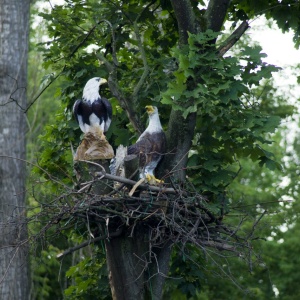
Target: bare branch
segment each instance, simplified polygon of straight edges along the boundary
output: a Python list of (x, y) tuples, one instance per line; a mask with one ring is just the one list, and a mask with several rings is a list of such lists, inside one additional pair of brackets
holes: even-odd
[(239, 253), (241, 252), (237, 251), (237, 247), (235, 245), (231, 245), (223, 242), (219, 242), (206, 240), (200, 240), (202, 241), (198, 241), (199, 245), (207, 247), (215, 248), (219, 250), (230, 251), (235, 253), (239, 255), (238, 256), (241, 254)]
[(113, 95), (113, 96), (117, 98), (119, 102), (121, 107), (126, 111), (127, 115), (135, 130), (140, 134), (143, 132), (143, 127), (138, 120), (134, 111), (134, 107), (131, 103), (129, 99), (127, 99), (118, 83), (117, 74), (117, 68), (108, 61), (100, 51), (96, 55), (100, 61), (102, 61), (105, 65), (109, 73), (108, 83), (110, 90)]
[(57, 74), (44, 88), (40, 91), (36, 97), (32, 100), (24, 111), (24, 113), (28, 113), (27, 112), (31, 107), (45, 91), (61, 74), (65, 71), (66, 67), (66, 65), (65, 65), (62, 70), (62, 71)]
[(61, 253), (57, 254), (56, 258), (62, 258), (69, 254), (73, 253), (74, 252), (91, 244), (93, 244), (99, 241), (104, 240), (108, 238), (115, 237), (119, 236), (122, 232), (120, 229), (119, 231), (111, 233), (109, 235), (104, 235), (91, 239), (80, 244), (70, 248)]
[(241, 37), (249, 27), (248, 23), (247, 21), (243, 21), (240, 25), (225, 41), (217, 50), (217, 55), (220, 57), (224, 56), (225, 53), (232, 48), (235, 44)]
[(264, 210), (262, 214), (259, 217), (254, 223), (250, 232), (247, 237), (247, 239), (250, 239), (253, 235), (258, 224), (264, 216), (266, 213), (267, 215), (267, 210)]
[[(107, 173), (102, 171), (103, 172), (96, 172), (95, 175), (101, 177), (103, 176), (105, 178), (116, 181), (124, 183), (133, 186), (137, 184), (137, 182), (126, 178), (113, 175)], [(150, 191), (163, 193), (170, 194), (177, 194), (177, 193), (173, 188), (169, 188), (153, 186), (149, 185), (141, 184), (137, 187), (137, 189), (146, 190), (150, 190)]]

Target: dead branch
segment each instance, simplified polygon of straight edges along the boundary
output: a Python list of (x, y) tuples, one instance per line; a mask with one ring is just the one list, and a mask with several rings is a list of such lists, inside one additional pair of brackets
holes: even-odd
[(78, 250), (87, 246), (98, 242), (105, 239), (114, 237), (119, 236), (122, 232), (120, 229), (119, 231), (112, 233), (111, 232), (109, 236), (107, 235), (103, 235), (86, 241), (80, 244), (70, 248), (61, 253), (60, 253), (55, 257), (59, 258), (62, 258), (69, 254), (70, 254)]
[(240, 25), (225, 41), (217, 50), (217, 55), (220, 57), (224, 56), (226, 52), (232, 48), (233, 46), (241, 37), (249, 27), (249, 26), (247, 21), (243, 21)]
[[(95, 175), (97, 177), (103, 177), (108, 179), (126, 184), (133, 186), (137, 184), (137, 182), (126, 178), (113, 175), (107, 173), (103, 171), (99, 171), (101, 172), (96, 172)], [(142, 184), (140, 184), (137, 188), (137, 189), (153, 191), (154, 192), (158, 192), (170, 194), (177, 194), (177, 192), (172, 188), (167, 188), (163, 186), (161, 187), (154, 186)]]

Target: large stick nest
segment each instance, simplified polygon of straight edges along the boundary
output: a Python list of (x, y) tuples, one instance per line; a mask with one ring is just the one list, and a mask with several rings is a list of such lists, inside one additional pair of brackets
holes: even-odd
[[(158, 186), (153, 186), (145, 184), (140, 185), (133, 196), (129, 196), (129, 192), (136, 182), (122, 177), (110, 175), (105, 169), (94, 163), (95, 169), (89, 172), (90, 180), (81, 183), (76, 187), (61, 195), (53, 202), (49, 204), (44, 204), (39, 216), (47, 220), (47, 223), (35, 238), (44, 238), (49, 230), (54, 235), (76, 227), (85, 237), (86, 242), (66, 251), (61, 255), (65, 255), (89, 244), (100, 240), (113, 238), (122, 234), (132, 237), (136, 226), (142, 225), (148, 227), (150, 233), (149, 242), (151, 246), (159, 246), (163, 243), (169, 241), (182, 247), (187, 243), (191, 243), (203, 249), (211, 247), (217, 250), (223, 250), (232, 252), (236, 255), (247, 259), (251, 254), (251, 242), (254, 230), (259, 220), (255, 221), (252, 230), (246, 234), (239, 236), (242, 221), (233, 228), (223, 223), (223, 215), (222, 210), (212, 210), (207, 199), (196, 192), (181, 188), (175, 185), (165, 184)], [(99, 195), (99, 191), (105, 191), (104, 195)], [(85, 161), (81, 163), (87, 165)]]

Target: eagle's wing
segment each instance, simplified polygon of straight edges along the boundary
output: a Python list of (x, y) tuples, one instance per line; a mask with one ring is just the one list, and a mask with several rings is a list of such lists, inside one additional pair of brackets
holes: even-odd
[(166, 140), (165, 133), (163, 131), (151, 133), (146, 132), (143, 136), (137, 143), (133, 145), (128, 147), (128, 154), (134, 154), (138, 155), (139, 159), (139, 164), (140, 168), (145, 168), (149, 169), (152, 173), (161, 159), (166, 150)]
[(90, 102), (83, 101), (81, 100), (77, 100), (74, 105), (73, 108), (73, 112), (76, 119), (82, 131), (85, 133), (89, 130), (90, 123), (90, 119), (89, 118), (92, 113), (92, 107), (90, 103)]
[(99, 120), (99, 124), (103, 124), (101, 123), (104, 122), (104, 126), (103, 127), (105, 132), (107, 131), (109, 127), (111, 122), (112, 112), (112, 107), (109, 101), (105, 98), (100, 98), (98, 99), (92, 103), (92, 112), (97, 116)]
[(73, 113), (77, 122), (78, 123), (79, 123), (78, 116), (78, 109), (82, 100), (76, 100), (76, 101), (73, 106)]
[(144, 168), (144, 167), (147, 163), (149, 159), (147, 154), (151, 152), (151, 139), (147, 138), (147, 136), (143, 137), (145, 138), (140, 139), (137, 143), (130, 146), (129, 146), (127, 151), (128, 155), (134, 154), (138, 156), (139, 158), (139, 164), (140, 168)]
[(112, 106), (110, 102), (105, 98), (102, 97), (102, 101), (106, 109), (107, 115), (107, 119), (105, 119), (105, 124), (104, 131), (106, 132), (108, 130), (111, 123), (112, 115)]

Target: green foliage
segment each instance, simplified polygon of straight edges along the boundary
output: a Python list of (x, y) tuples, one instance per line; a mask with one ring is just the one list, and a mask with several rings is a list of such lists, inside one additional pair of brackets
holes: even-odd
[(171, 261), (170, 273), (171, 277), (167, 279), (166, 284), (164, 291), (164, 299), (189, 299), (195, 297), (197, 293), (200, 289), (205, 276), (204, 270), (201, 270), (201, 265), (205, 262), (204, 254), (199, 251), (195, 246), (187, 245), (182, 253), (177, 249), (173, 251)]
[(45, 299), (57, 299), (61, 296), (60, 288), (60, 284), (57, 278), (57, 273), (53, 270), (59, 270), (60, 264), (56, 257), (60, 250), (51, 245), (46, 249), (41, 251), (38, 255), (34, 260), (33, 258), (31, 266), (34, 272), (32, 272), (32, 289), (33, 293), (32, 295), (32, 299), (40, 300)]
[(105, 263), (105, 259), (103, 259), (103, 254), (97, 253), (95, 250), (95, 256), (91, 257), (87, 257), (79, 262), (77, 265), (71, 267), (66, 274), (67, 277), (72, 280), (73, 284), (68, 287), (64, 292), (65, 296), (65, 299), (83, 300), (84, 299), (99, 299), (106, 300), (111, 299), (110, 292), (110, 288), (108, 282), (107, 272)]
[[(261, 105), (254, 97), (255, 90), (263, 79), (269, 79), (278, 68), (262, 62), (263, 54), (260, 47), (245, 47), (242, 51), (239, 58), (231, 57), (219, 58), (213, 45), (208, 42), (216, 37), (217, 33), (209, 31), (195, 35), (189, 34), (189, 44), (181, 49), (174, 48), (173, 53), (178, 62), (178, 70), (174, 72), (174, 80), (170, 82), (167, 90), (163, 95), (163, 103), (182, 111), (184, 117), (191, 113), (197, 113), (198, 119), (192, 151), (188, 165), (192, 182), (204, 192), (220, 192), (231, 183), (236, 176), (239, 168), (238, 159), (248, 157), (271, 169), (280, 168), (279, 164), (275, 161), (272, 153), (264, 150), (263, 145), (271, 142), (265, 134), (273, 132), (280, 122), (280, 118), (277, 114), (271, 116), (265, 111), (261, 110)], [(239, 61), (245, 62), (242, 66)]]

